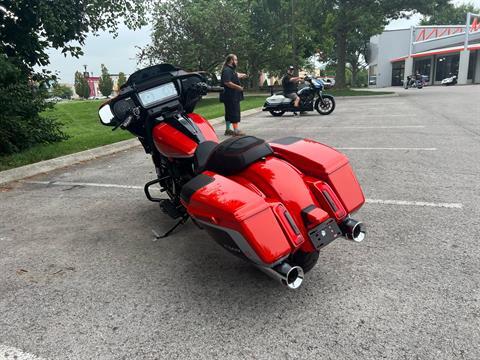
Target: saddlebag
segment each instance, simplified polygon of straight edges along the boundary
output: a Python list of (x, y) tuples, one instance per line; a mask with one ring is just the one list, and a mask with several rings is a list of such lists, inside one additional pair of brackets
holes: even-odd
[[(362, 190), (346, 156), (334, 149), (330, 147), (312, 140), (295, 137), (285, 137), (271, 142), (270, 145), (274, 151), (275, 155), (286, 160), (306, 175), (320, 180), (328, 185), (334, 192), (336, 196), (330, 196), (329, 202), (334, 203), (337, 197), (342, 204), (347, 215), (357, 210), (364, 204), (365, 200)], [(320, 184), (311, 183), (310, 186), (316, 187), (313, 192), (321, 203), (324, 199), (319, 198), (318, 189)], [(337, 211), (335, 216), (338, 220), (342, 211)]]
[(264, 266), (271, 266), (284, 259), (295, 249), (303, 243), (304, 239), (297, 229), (293, 229), (289, 220), (290, 214), (280, 202), (268, 202), (260, 195), (240, 184), (221, 175), (209, 171), (205, 171), (191, 180), (182, 187), (181, 200), (188, 212), (198, 225), (204, 228), (221, 245), (229, 251), (241, 257), (245, 257), (257, 264)]

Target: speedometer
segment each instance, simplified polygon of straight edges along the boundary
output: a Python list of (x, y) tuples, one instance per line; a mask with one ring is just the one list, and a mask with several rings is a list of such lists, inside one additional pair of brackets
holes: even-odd
[(178, 93), (174, 83), (170, 82), (138, 93), (140, 101), (143, 107), (148, 107), (155, 104), (177, 97)]

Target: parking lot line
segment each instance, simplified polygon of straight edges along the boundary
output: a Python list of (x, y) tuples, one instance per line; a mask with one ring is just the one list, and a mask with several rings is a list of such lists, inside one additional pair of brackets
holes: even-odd
[[(418, 201), (400, 200), (392, 200), (370, 199), (366, 199), (366, 204), (374, 204), (395, 205), (408, 206), (431, 207), (435, 207), (450, 208), (459, 209), (463, 208), (463, 204), (457, 203), (439, 203)], [(114, 188), (128, 189), (139, 190), (143, 190), (143, 186), (124, 185), (112, 184), (89, 183), (81, 182), (64, 182), (50, 181), (52, 182), (44, 181), (22, 181), (23, 183), (32, 184), (37, 184), (51, 186), (78, 186), (91, 187)]]
[[(370, 126), (333, 126), (329, 127), (323, 126), (303, 126), (298, 128), (302, 130), (315, 130), (319, 129), (338, 130), (352, 129), (359, 130), (365, 129), (369, 130), (374, 129), (414, 129), (425, 128), (425, 125), (406, 125), (390, 126), (386, 126), (382, 125), (376, 126), (368, 125)], [(261, 130), (275, 130), (279, 127), (266, 127), (262, 126)], [(258, 125), (253, 123), (248, 125), (256, 126)]]
[(4, 345), (0, 344), (0, 360), (44, 360), (44, 359), (32, 354), (24, 352), (22, 350)]
[(425, 202), (415, 201), (395, 200), (391, 200), (371, 199), (366, 199), (366, 203), (371, 204), (378, 204), (393, 205), (412, 206), (429, 207), (433, 207), (452, 208), (459, 209), (463, 208), (463, 204), (457, 203), (439, 203)]
[(397, 147), (338, 147), (332, 146), (333, 148), (341, 150), (382, 150), (403, 151), (407, 150), (411, 151), (436, 151), (439, 149), (435, 148), (417, 148)]
[(76, 186), (95, 187), (114, 188), (129, 189), (133, 189), (137, 190), (139, 189), (143, 190), (145, 188), (142, 186), (125, 185), (113, 184), (95, 183), (73, 182), (51, 181), (20, 181), (24, 183), (35, 184), (46, 185), (51, 186), (49, 185), (66, 186)]

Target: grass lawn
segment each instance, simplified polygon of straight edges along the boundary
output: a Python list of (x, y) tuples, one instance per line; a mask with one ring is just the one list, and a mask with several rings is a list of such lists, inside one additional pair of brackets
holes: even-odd
[[(20, 153), (6, 156), (0, 156), (0, 171), (33, 163), (113, 143), (134, 137), (129, 133), (120, 129), (112, 133), (111, 128), (100, 125), (97, 113), (99, 106), (103, 100), (91, 101), (86, 100), (65, 102), (56, 104), (55, 108), (46, 112), (46, 116), (54, 117), (64, 124), (63, 130), (71, 137), (67, 140), (58, 143), (38, 145)], [(208, 119), (219, 117), (224, 113), (223, 105), (216, 97), (203, 99), (198, 105), (195, 111)], [(353, 96), (393, 94), (390, 92), (381, 92), (364, 90), (336, 89), (330, 89), (325, 92), (337, 96)], [(246, 110), (261, 107), (269, 94), (262, 95), (257, 94), (253, 96), (247, 96), (241, 104), (242, 110)]]
[[(110, 127), (103, 126), (99, 121), (97, 113), (99, 106), (103, 100), (92, 101), (86, 100), (84, 101), (75, 101), (63, 102), (56, 104), (55, 108), (46, 112), (44, 115), (54, 117), (64, 124), (63, 131), (71, 137), (68, 140), (51, 144), (43, 144), (35, 146), (21, 153), (5, 156), (0, 156), (0, 171), (57, 157), (109, 144), (134, 137), (129, 132), (119, 129), (112, 132)], [(196, 108), (195, 111), (208, 119), (211, 119), (222, 116), (224, 112), (223, 104), (218, 101), (218, 98), (209, 98), (201, 101)], [(266, 96), (248, 96), (241, 104), (242, 110), (246, 110), (263, 106)]]

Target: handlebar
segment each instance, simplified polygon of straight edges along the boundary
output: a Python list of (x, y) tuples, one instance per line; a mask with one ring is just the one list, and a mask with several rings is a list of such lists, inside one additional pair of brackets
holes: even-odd
[(131, 114), (127, 116), (124, 121), (119, 123), (113, 128), (112, 127), (112, 131), (114, 131), (119, 127), (121, 127), (121, 129), (124, 129), (128, 127), (131, 123), (134, 118), (135, 117)]

